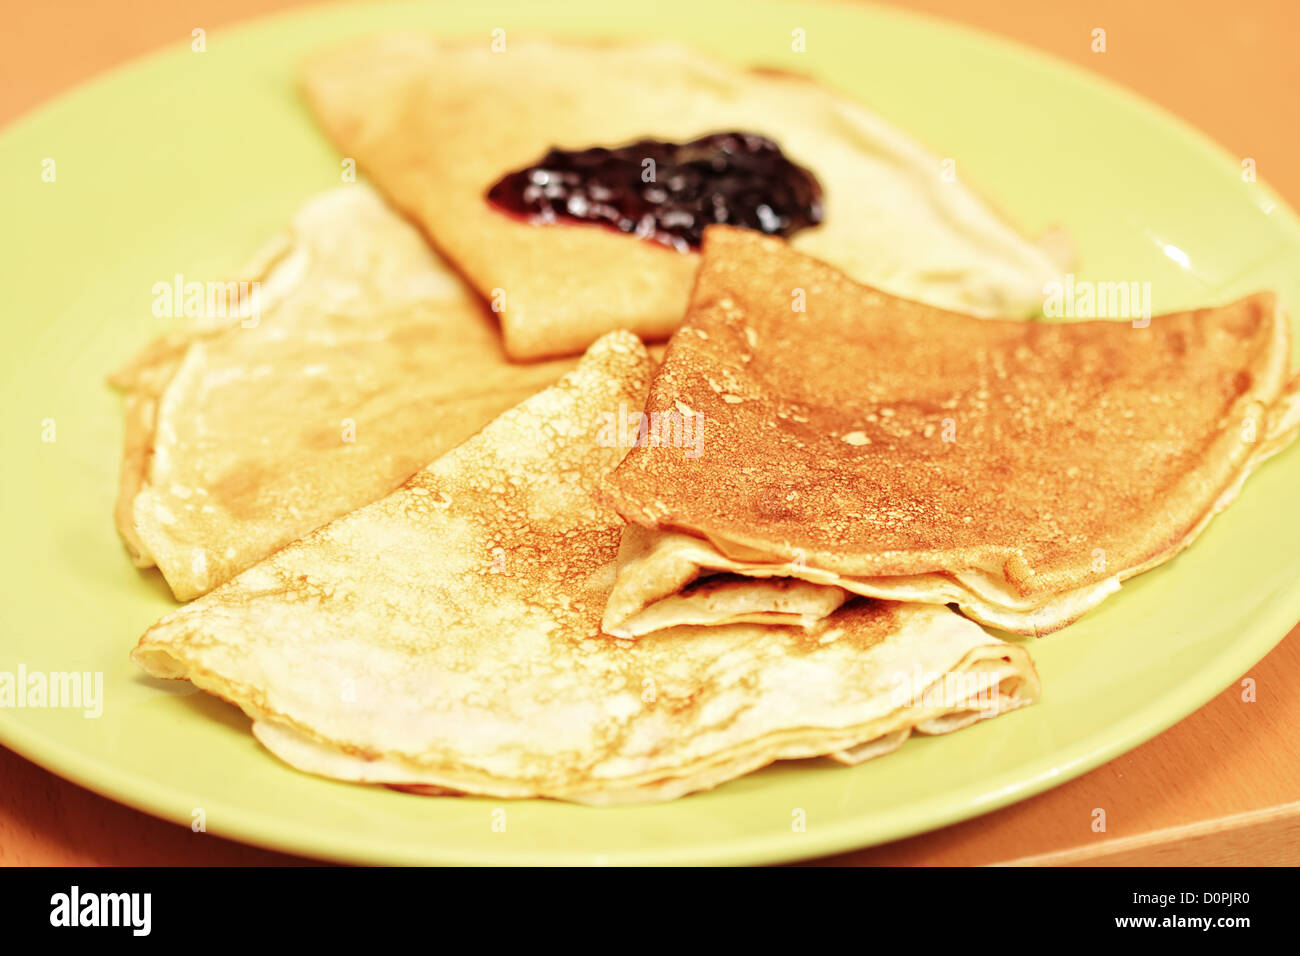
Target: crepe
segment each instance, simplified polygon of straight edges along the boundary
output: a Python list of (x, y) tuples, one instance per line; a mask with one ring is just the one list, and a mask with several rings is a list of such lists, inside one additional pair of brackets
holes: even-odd
[(626, 449), (600, 439), (601, 418), (609, 409), (644, 403), (650, 368), (645, 348), (629, 333), (614, 333), (595, 344), (575, 372), (508, 412), (382, 499), (314, 531), (221, 587), (162, 619), (143, 636), (133, 656), (152, 676), (185, 679), (240, 706), (255, 721), (254, 733), (276, 755), (307, 772), (437, 793), (449, 791), (505, 797), (548, 797), (598, 804), (663, 800), (718, 784), (778, 759), (829, 754), (849, 763), (899, 746), (911, 731), (937, 734), (1030, 703), (1039, 695), (1037, 678), (1025, 649), (998, 641), (946, 608), (856, 600), (812, 629), (755, 625), (675, 629), (635, 643), (600, 635), (599, 620), (613, 579), (621, 522), (591, 494)]
[(514, 365), (504, 355), (494, 323), (471, 292), (430, 252), (422, 238), (367, 186), (353, 185), (318, 195), (298, 210), (286, 235), (272, 242), (245, 275), (260, 283), (257, 315), (249, 308), (226, 319), (185, 320), (187, 327), (150, 345), (111, 380), (125, 390), (126, 438), (116, 520), (137, 565), (157, 564), (178, 600), (201, 594), (320, 524), (377, 498), (526, 396), (560, 378), (572, 361)]
[[(833, 607), (852, 594), (923, 603), (956, 604), (974, 620), (1021, 634), (1043, 634), (1066, 625), (1116, 590), (1122, 580), (1174, 557), (1232, 500), (1249, 474), (1300, 431), (1300, 378), (1288, 382), (1289, 325), (1274, 296), (1266, 292), (1220, 307), (1153, 317), (1147, 327), (1103, 321), (1056, 324), (977, 319), (912, 302), (855, 283), (833, 268), (751, 232), (715, 227), (706, 233), (703, 263), (684, 325), (670, 342), (633, 449), (604, 486), (605, 498), (641, 530), (629, 530), (604, 625), (609, 633), (631, 638), (681, 620), (762, 619), (784, 596), (746, 578), (796, 578), (821, 588), (802, 592), (804, 618), (816, 619), (815, 604)], [(683, 588), (716, 571), (731, 574), (709, 606)], [(789, 289), (807, 289), (807, 312), (790, 311)]]
[(516, 359), (578, 352), (609, 329), (630, 329), (649, 341), (669, 336), (683, 313), (699, 257), (596, 225), (531, 225), (489, 207), (484, 195), (501, 176), (539, 161), (549, 148), (613, 147), (648, 138), (680, 142), (721, 131), (749, 131), (773, 138), (792, 160), (812, 171), (824, 187), (825, 224), (793, 236), (794, 247), (832, 262), (864, 281), (936, 304), (986, 314), (1034, 314), (1041, 306), (1043, 284), (1057, 277), (1066, 258), (1059, 235), (1040, 247), (1003, 221), (933, 155), (862, 106), (795, 74), (732, 68), (680, 46), (655, 43), (590, 43), (520, 38), (511, 33), (504, 52), (494, 52), (487, 41), (450, 41), (411, 35), (378, 37), (319, 55), (305, 65), (303, 85), (310, 107), (344, 156), (354, 159), (396, 206), (415, 219), (483, 296), (498, 306), (507, 350)]

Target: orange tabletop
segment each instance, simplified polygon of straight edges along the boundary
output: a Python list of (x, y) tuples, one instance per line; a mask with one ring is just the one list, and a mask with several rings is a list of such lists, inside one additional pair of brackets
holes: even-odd
[[(1129, 863), (1134, 864), (1300, 864), (1300, 752), (1290, 736), (1300, 725), (1300, 631), (1299, 626), (1247, 675), (1255, 681), (1255, 701), (1247, 702), (1236, 683), (1206, 706), (1143, 746), (1052, 791), (988, 815), (923, 835), (819, 862), (837, 864)], [(1300, 208), (1300, 127), (1295, 115), (1300, 65), (1292, 47), (1300, 26), (1300, 5), (1291, 0), (1143, 0), (994, 0), (917, 0), (901, 5), (977, 26), (1049, 52), (1125, 85), (1196, 124), (1234, 155), (1255, 158), (1257, 171), (1292, 204)], [(0, 125), (113, 66), (166, 44), (187, 40), (193, 27), (217, 28), (242, 19), (302, 4), (304, 0), (62, 0), (8, 4), (0, 37)], [(238, 844), (149, 817), (75, 786), (0, 747), (0, 865), (203, 865), (299, 863), (298, 858)], [(1094, 808), (1106, 809), (1107, 833), (1094, 833), (1091, 826)], [(1091, 31), (1106, 29), (1107, 52), (1092, 52)]]

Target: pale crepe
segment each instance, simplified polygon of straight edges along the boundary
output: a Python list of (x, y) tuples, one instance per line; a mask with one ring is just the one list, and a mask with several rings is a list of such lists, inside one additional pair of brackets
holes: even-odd
[(1038, 681), (1025, 649), (1000, 642), (946, 608), (856, 600), (812, 629), (750, 625), (675, 629), (634, 643), (602, 636), (598, 623), (613, 579), (621, 522), (591, 494), (626, 449), (599, 439), (601, 414), (645, 399), (651, 363), (643, 346), (629, 333), (614, 333), (595, 344), (574, 373), (506, 413), (383, 499), (323, 526), (212, 592), (167, 616), (144, 635), (132, 656), (155, 677), (186, 678), (236, 704), (254, 719), (256, 735), (271, 751), (302, 770), (342, 779), (506, 797), (550, 797), (596, 804), (664, 800), (721, 783), (777, 759), (829, 755), (850, 763), (894, 749), (914, 730), (941, 733), (1036, 700)]
[(345, 156), (355, 160), (396, 205), (417, 221), (484, 297), (499, 305), (507, 350), (515, 358), (575, 353), (612, 328), (630, 329), (648, 340), (667, 337), (681, 319), (699, 257), (599, 226), (527, 224), (488, 206), (485, 193), (503, 174), (532, 165), (551, 147), (619, 146), (645, 138), (685, 141), (717, 131), (748, 131), (772, 137), (793, 160), (814, 172), (824, 188), (825, 224), (793, 236), (795, 247), (839, 265), (856, 278), (936, 304), (984, 314), (1032, 314), (1041, 307), (1043, 285), (1058, 276), (1067, 254), (1031, 242), (1002, 220), (936, 157), (861, 105), (794, 74), (734, 68), (673, 44), (597, 44), (520, 37), (512, 33), (503, 52), (494, 52), (487, 38), (469, 41), (409, 35), (374, 38), (317, 56), (305, 68), (303, 89), (322, 126)]
[[(1260, 294), (1220, 308), (1154, 317), (1144, 329), (1113, 321), (1047, 324), (975, 319), (912, 303), (854, 283), (836, 270), (752, 233), (718, 228), (707, 233), (704, 261), (685, 324), (670, 343), (646, 410), (657, 424), (689, 414), (696, 443), (659, 443), (663, 428), (646, 425), (635, 447), (607, 484), (605, 494), (627, 519), (641, 526), (625, 535), (620, 572), (603, 621), (608, 633), (631, 638), (684, 620), (783, 617), (789, 577), (821, 588), (801, 592), (804, 619), (815, 619), (814, 605), (835, 607), (851, 593), (894, 600), (957, 605), (974, 620), (1021, 634), (1043, 634), (1066, 625), (1118, 589), (1120, 582), (1173, 557), (1233, 500), (1248, 475), (1300, 432), (1300, 378), (1288, 381), (1289, 323), (1272, 294)], [(732, 576), (706, 600), (682, 590), (710, 571)], [(808, 289), (807, 312), (791, 312), (787, 289)], [(766, 586), (736, 577), (777, 579)]]
[(259, 307), (225, 319), (177, 319), (187, 327), (152, 344), (111, 380), (127, 390), (125, 451), (116, 517), (119, 529), (138, 565), (157, 563), (176, 597), (184, 600), (206, 591), (328, 520), (374, 500), (505, 410), (573, 367), (571, 360), (518, 366), (505, 357), (494, 322), (463, 283), (428, 249), (422, 238), (368, 187), (355, 184), (318, 195), (298, 210), (287, 233), (269, 246), (246, 276), (260, 283)]

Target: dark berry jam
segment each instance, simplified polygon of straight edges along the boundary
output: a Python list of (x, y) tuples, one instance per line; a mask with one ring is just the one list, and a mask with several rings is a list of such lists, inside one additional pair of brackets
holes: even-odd
[(700, 247), (705, 226), (726, 224), (784, 237), (823, 221), (822, 188), (811, 172), (791, 162), (774, 141), (751, 133), (729, 132), (710, 135), (682, 144), (647, 139), (616, 148), (595, 147), (577, 151), (551, 150), (537, 163), (504, 176), (488, 191), (488, 199), (500, 209), (533, 222), (546, 223), (567, 220), (598, 223), (684, 251)]

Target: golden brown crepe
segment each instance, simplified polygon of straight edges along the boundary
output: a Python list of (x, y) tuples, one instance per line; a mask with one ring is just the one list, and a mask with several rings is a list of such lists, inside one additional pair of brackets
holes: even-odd
[(1021, 236), (959, 181), (945, 175), (942, 162), (862, 106), (796, 75), (731, 68), (675, 44), (595, 44), (511, 37), (501, 53), (482, 40), (454, 41), (409, 35), (374, 38), (313, 58), (303, 74), (306, 97), (323, 127), (344, 155), (355, 160), (397, 207), (411, 216), (499, 312), (508, 352), (517, 359), (577, 352), (609, 329), (629, 328), (648, 340), (667, 337), (681, 319), (699, 257), (595, 225), (529, 225), (489, 207), (484, 194), (502, 175), (537, 162), (550, 147), (622, 146), (647, 137), (681, 142), (723, 130), (768, 135), (797, 163), (813, 171), (825, 190), (825, 224), (793, 236), (795, 247), (836, 264), (863, 281), (941, 305), (983, 314), (1031, 314), (1041, 307), (1043, 285), (1060, 274), (1061, 258)]
[(154, 343), (111, 380), (126, 391), (126, 441), (116, 519), (137, 565), (157, 564), (179, 600), (203, 593), (326, 521), (376, 499), (502, 412), (573, 367), (570, 360), (519, 366), (506, 359), (494, 323), (476, 299), (427, 247), (421, 237), (366, 186), (352, 185), (317, 196), (298, 210), (286, 235), (270, 245), (247, 275), (260, 283), (259, 312), (197, 322)]
[[(1250, 472), (1300, 431), (1300, 379), (1288, 381), (1289, 325), (1273, 294), (1261, 293), (1226, 306), (1154, 317), (1147, 327), (1108, 321), (1053, 324), (977, 319), (894, 297), (854, 282), (834, 268), (753, 233), (716, 227), (706, 233), (703, 263), (685, 323), (671, 341), (645, 410), (653, 423), (688, 416), (692, 442), (659, 442), (662, 429), (650, 426), (604, 488), (607, 500), (642, 530), (629, 530), (604, 625), (611, 634), (633, 637), (687, 616), (761, 620), (766, 606), (761, 582), (749, 581), (738, 594), (736, 578), (798, 579), (823, 588), (802, 594), (806, 618), (815, 602), (834, 607), (850, 593), (897, 600), (957, 604), (974, 619), (1021, 634), (1045, 633), (1065, 625), (1118, 588), (1120, 581), (1171, 558), (1231, 501)], [(715, 594), (710, 609), (681, 589), (713, 572), (725, 572), (729, 605)], [(791, 311), (789, 289), (807, 289), (807, 312)], [(672, 598), (672, 613), (654, 606)]]
[(543, 796), (599, 804), (663, 800), (723, 782), (778, 759), (827, 755), (852, 763), (898, 747), (912, 730), (938, 734), (1035, 701), (1039, 684), (1025, 649), (998, 641), (944, 607), (855, 600), (810, 630), (759, 625), (674, 629), (634, 643), (601, 636), (598, 624), (613, 578), (621, 521), (592, 495), (625, 450), (599, 438), (601, 415), (614, 408), (644, 403), (650, 360), (635, 336), (617, 332), (597, 342), (573, 373), (505, 414), (390, 494), (305, 536), (216, 590), (167, 616), (144, 635), (133, 658), (156, 677), (183, 678), (244, 708), (265, 746), (296, 767), (326, 776), (414, 788), (418, 793), (451, 791), (507, 797)]

